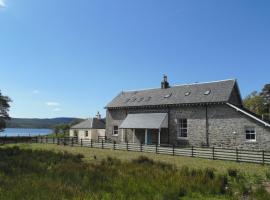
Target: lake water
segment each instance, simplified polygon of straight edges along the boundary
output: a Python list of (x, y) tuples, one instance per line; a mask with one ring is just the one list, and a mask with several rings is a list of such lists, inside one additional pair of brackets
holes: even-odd
[(6, 136), (10, 137), (17, 136), (34, 136), (45, 135), (49, 134), (53, 132), (53, 130), (49, 129), (33, 129), (17, 128), (7, 128), (2, 132), (0, 132), (0, 136)]

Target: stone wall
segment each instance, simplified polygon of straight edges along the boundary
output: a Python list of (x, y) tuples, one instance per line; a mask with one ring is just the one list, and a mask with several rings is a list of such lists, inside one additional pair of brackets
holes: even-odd
[[(122, 136), (122, 131), (119, 132), (118, 136), (112, 136), (113, 126), (120, 126), (123, 121), (126, 117), (128, 113), (159, 112), (165, 112), (169, 113), (169, 129), (163, 129), (161, 135), (161, 143), (167, 143), (179, 145), (198, 146), (207, 146), (207, 125), (208, 124), (208, 129), (209, 146), (232, 148), (253, 148), (270, 150), (270, 129), (265, 127), (264, 125), (239, 112), (225, 104), (213, 105), (207, 107), (207, 113), (206, 110), (206, 106), (183, 106), (179, 107), (155, 109), (141, 109), (119, 110), (107, 110), (106, 127), (106, 135), (114, 141), (121, 142)], [(179, 139), (177, 136), (177, 132), (176, 119), (187, 118), (188, 130), (187, 138), (183, 139)], [(252, 142), (246, 141), (245, 128), (248, 127), (254, 127), (256, 130), (256, 142)], [(124, 130), (124, 141), (133, 142), (133, 133), (131, 129)], [(135, 142), (144, 142), (144, 130), (136, 130), (135, 137)], [(157, 133), (153, 133), (152, 138), (154, 144), (157, 140)], [(208, 115), (208, 123), (207, 122), (206, 117)]]

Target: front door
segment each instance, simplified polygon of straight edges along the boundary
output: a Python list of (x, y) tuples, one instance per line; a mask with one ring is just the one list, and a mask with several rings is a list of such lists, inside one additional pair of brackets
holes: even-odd
[(148, 129), (147, 132), (147, 144), (152, 144), (152, 134), (151, 130)]

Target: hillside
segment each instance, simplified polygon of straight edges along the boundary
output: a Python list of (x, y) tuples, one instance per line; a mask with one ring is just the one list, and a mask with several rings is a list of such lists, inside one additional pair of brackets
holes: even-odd
[(7, 121), (7, 128), (48, 128), (50, 129), (54, 127), (55, 125), (60, 124), (68, 124), (73, 123), (80, 120), (81, 119), (73, 118), (61, 117), (63, 118), (42, 119), (34, 118), (12, 118), (11, 120)]

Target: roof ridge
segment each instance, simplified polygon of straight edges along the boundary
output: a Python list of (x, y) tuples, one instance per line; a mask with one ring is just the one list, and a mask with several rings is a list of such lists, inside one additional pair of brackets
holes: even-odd
[[(172, 88), (181, 86), (196, 85), (200, 85), (212, 83), (224, 82), (229, 81), (235, 81), (238, 79), (233, 78), (235, 79), (228, 79), (220, 80), (205, 82), (188, 83), (182, 84), (178, 84), (174, 85), (169, 88), (168, 89)], [(126, 92), (128, 93), (133, 92), (137, 92), (151, 90), (157, 90), (162, 88), (157, 87), (155, 88), (149, 88), (134, 90), (124, 90), (126, 91), (122, 90), (123, 91), (119, 94), (122, 94)], [(164, 89), (164, 91), (167, 90), (167, 89)]]

